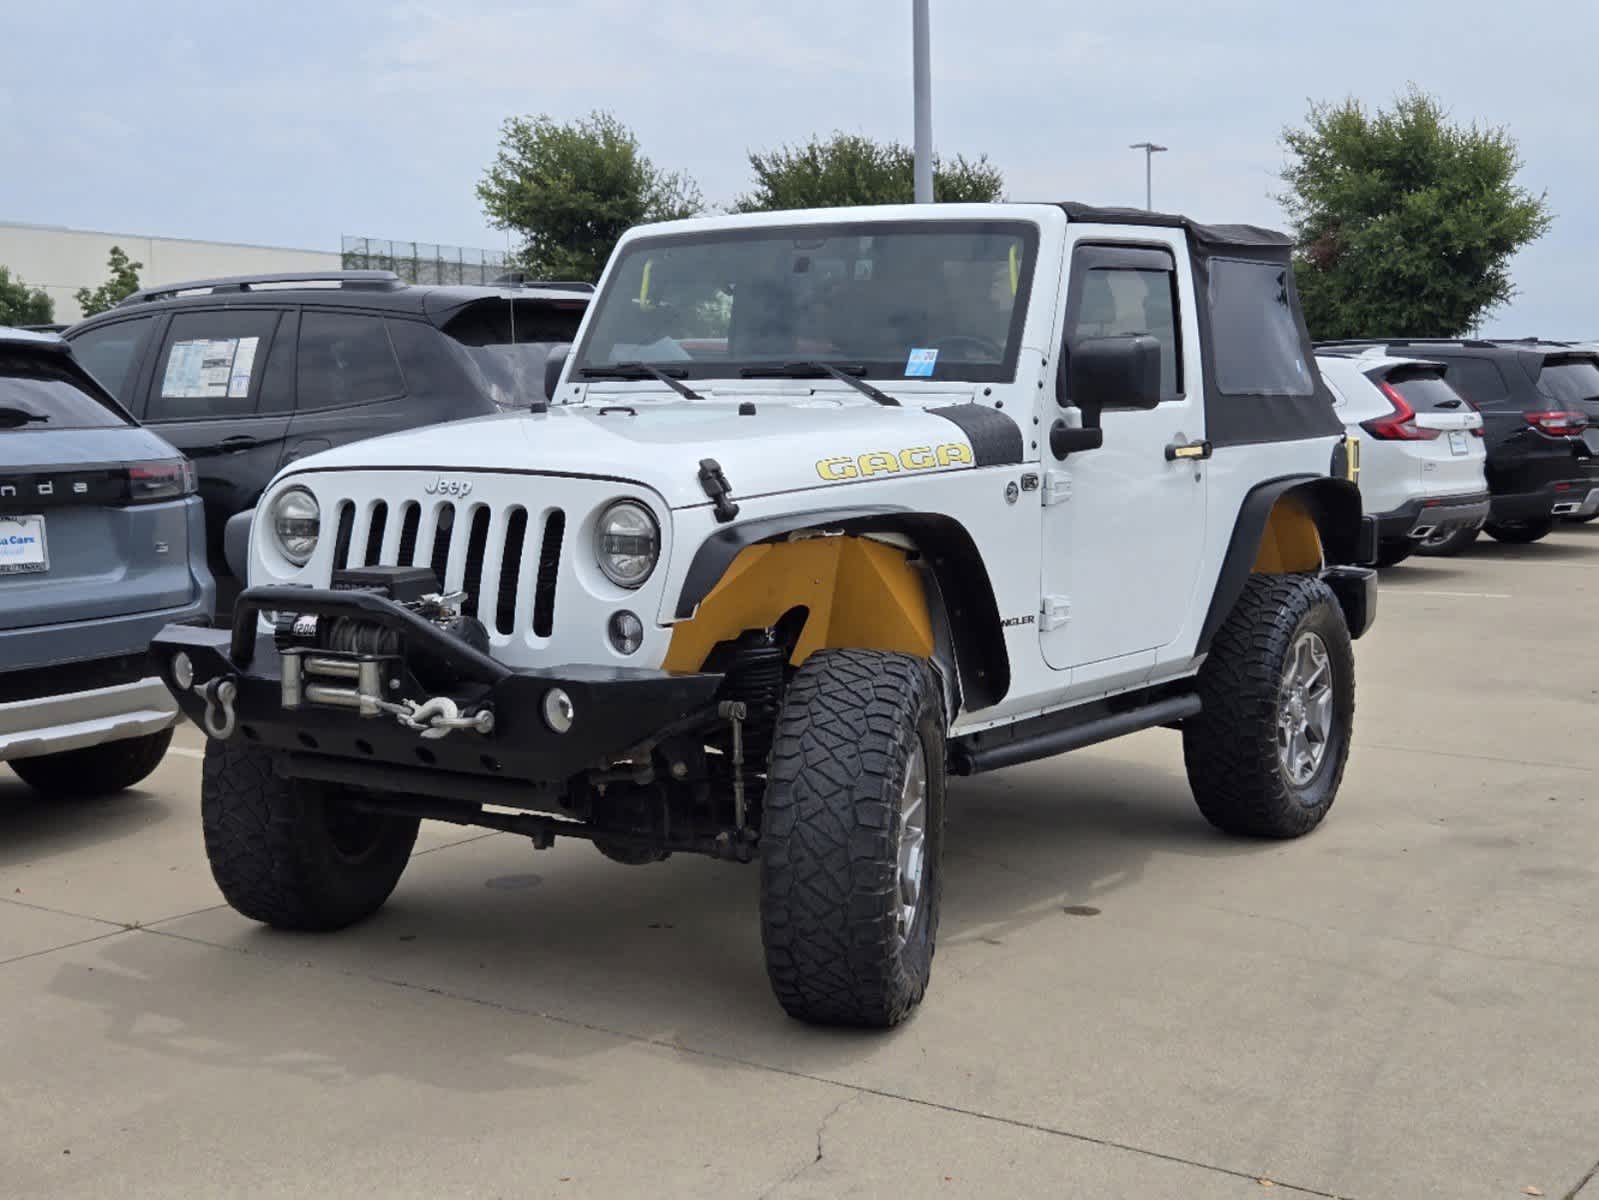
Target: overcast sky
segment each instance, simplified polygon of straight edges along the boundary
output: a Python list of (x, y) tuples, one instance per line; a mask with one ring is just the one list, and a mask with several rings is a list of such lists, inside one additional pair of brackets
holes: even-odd
[[(712, 204), (727, 203), (749, 184), (745, 152), (839, 130), (911, 140), (909, 0), (426, 0), (396, 5), (327, 0), (0, 3), (0, 220), (337, 250), (343, 233), (504, 249), (505, 235), (487, 228), (473, 192), (506, 115), (543, 112), (564, 120), (603, 106), (632, 127), (656, 164), (689, 172)], [(1310, 98), (1387, 102), (1411, 80), (1442, 98), (1457, 118), (1507, 125), (1521, 143), (1524, 187), (1547, 194), (1557, 217), (1550, 233), (1513, 264), (1520, 296), (1485, 327), (1492, 333), (1599, 337), (1593, 270), (1599, 257), (1599, 106), (1593, 101), (1599, 8), (1592, 0), (1531, 0), (1510, 9), (1480, 0), (1355, 0), (1315, 6), (1272, 0), (1127, 0), (1111, 5), (1025, 0), (932, 0), (936, 143), (943, 153), (987, 154), (1004, 172), (1010, 198), (1141, 204), (1144, 161), (1127, 144), (1150, 138), (1172, 147), (1156, 159), (1155, 204), (1207, 219), (1284, 224), (1277, 203), (1281, 126), (1301, 120)]]

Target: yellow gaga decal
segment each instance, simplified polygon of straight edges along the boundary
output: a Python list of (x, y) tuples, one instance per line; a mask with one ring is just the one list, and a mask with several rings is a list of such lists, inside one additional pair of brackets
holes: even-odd
[(829, 482), (851, 480), (904, 471), (915, 471), (954, 466), (974, 466), (974, 461), (970, 447), (960, 443), (947, 443), (942, 445), (909, 447), (898, 452), (884, 451), (870, 451), (857, 456), (837, 456), (821, 459), (815, 465), (820, 478)]

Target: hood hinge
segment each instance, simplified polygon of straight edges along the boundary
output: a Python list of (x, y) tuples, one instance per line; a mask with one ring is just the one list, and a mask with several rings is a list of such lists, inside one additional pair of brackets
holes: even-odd
[(1039, 626), (1040, 630), (1046, 631), (1058, 628), (1069, 621), (1070, 607), (1069, 597), (1061, 595), (1047, 595), (1042, 598)]
[(1072, 482), (1070, 473), (1066, 470), (1057, 469), (1047, 471), (1044, 476), (1042, 493), (1043, 505), (1047, 507), (1070, 500), (1072, 493)]
[(712, 502), (716, 518), (719, 523), (731, 522), (738, 514), (740, 506), (730, 500), (731, 488), (721, 466), (714, 458), (700, 460), (698, 480), (706, 495)]

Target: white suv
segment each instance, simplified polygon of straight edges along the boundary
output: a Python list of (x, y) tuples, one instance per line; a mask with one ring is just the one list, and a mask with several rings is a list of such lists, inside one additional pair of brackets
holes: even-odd
[(1490, 500), (1486, 481), (1482, 416), (1445, 379), (1442, 365), (1412, 359), (1390, 357), (1374, 349), (1352, 354), (1321, 352), (1316, 362), (1349, 434), (1360, 441), (1358, 480), (1365, 512), (1376, 516), (1378, 527), (1378, 566), (1394, 566), (1431, 541), (1442, 540), (1462, 529), (1478, 529), (1488, 517)]

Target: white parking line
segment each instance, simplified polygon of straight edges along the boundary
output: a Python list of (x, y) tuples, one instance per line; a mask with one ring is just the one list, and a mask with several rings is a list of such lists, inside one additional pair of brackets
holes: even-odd
[(1510, 594), (1420, 590), (1405, 588), (1392, 588), (1381, 591), (1384, 597), (1412, 595), (1436, 597), (1459, 598), (1507, 599), (1513, 598)]
[(168, 748), (168, 754), (201, 760), (205, 757), (204, 750), (192, 749), (187, 747), (173, 746)]

